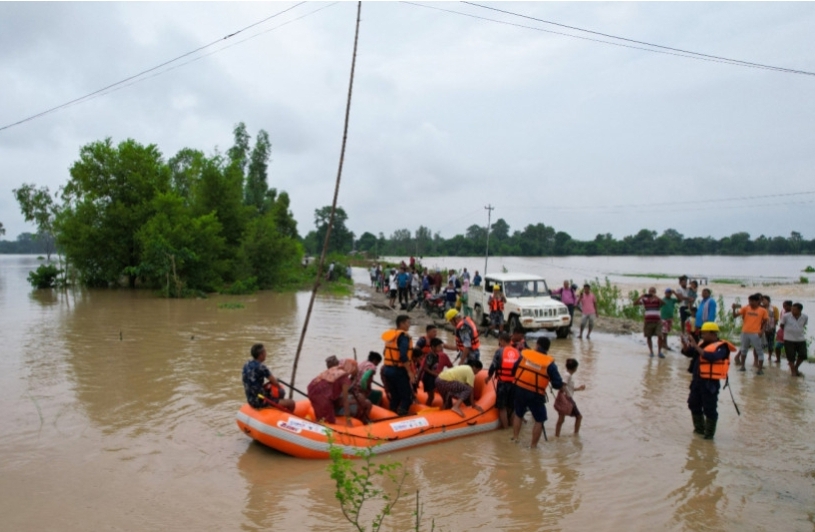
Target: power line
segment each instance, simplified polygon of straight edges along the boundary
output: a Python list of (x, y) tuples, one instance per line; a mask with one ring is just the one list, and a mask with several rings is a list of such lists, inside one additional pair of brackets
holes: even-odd
[(143, 71), (106, 86), (87, 94), (18, 121), (4, 126), (0, 127), (0, 131), (22, 124), (88, 99), (99, 94), (149, 73), (224, 41), (296, 8), (307, 2), (303, 1), (253, 23), (216, 40)]
[[(563, 211), (608, 210), (627, 208), (640, 208), (673, 206), (680, 205), (692, 205), (740, 201), (751, 200), (764, 200), (772, 198), (811, 195), (815, 194), (814, 190), (789, 193), (785, 193), (721, 198), (682, 201), (660, 202), (654, 202), (631, 204), (599, 205), (593, 206), (574, 206), (567, 207), (547, 206), (546, 211)], [(514, 209), (540, 209), (540, 206), (519, 207), (515, 206)], [(738, 207), (750, 207), (753, 205), (739, 205)]]
[[(781, 67), (757, 66), (725, 60), (715, 59), (694, 55), (673, 52), (613, 42), (577, 35), (550, 30), (537, 27), (500, 20), (476, 15), (469, 13), (432, 6), (402, 0), (401, 3), (463, 16), (480, 20), (557, 35), (593, 42), (654, 53), (680, 57), (702, 61), (726, 64), (728, 65), (767, 70), (782, 71), (786, 71)], [(815, 73), (801, 71), (802, 74), (815, 75)]]
[(156, 77), (180, 68), (238, 45), (260, 36), (317, 13), (318, 12), (338, 4), (340, 2), (333, 2), (273, 27), (269, 28), (217, 49), (166, 69), (156, 72), (149, 76), (142, 77), (134, 80), (124, 85), (120, 85), (110, 89), (105, 92), (91, 96), (84, 100), (70, 105), (75, 105), (79, 103), (83, 103), (92, 99), (110, 94), (117, 91)]
[(815, 76), (815, 72), (805, 71), (745, 61), (691, 51), (637, 40), (604, 33), (537, 18), (513, 12), (463, 0), (462, 3), (485, 9), (503, 13), (539, 22), (569, 29), (624, 41), (682, 53), (724, 61), (757, 67), (766, 68), (791, 73)]

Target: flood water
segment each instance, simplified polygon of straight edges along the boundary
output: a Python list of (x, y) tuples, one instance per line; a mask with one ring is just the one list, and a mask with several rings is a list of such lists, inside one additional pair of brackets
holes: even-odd
[[(250, 296), (216, 296), (203, 300), (164, 300), (147, 292), (74, 290), (65, 292), (31, 290), (24, 278), (38, 264), (33, 257), (0, 256), (0, 530), (346, 530), (324, 462), (296, 460), (253, 443), (235, 427), (235, 414), (244, 400), (239, 374), (252, 342), (266, 343), (271, 371), (288, 381), (309, 294), (262, 293)], [(409, 471), (407, 493), (420, 490), (425, 519), (435, 518), (436, 530), (815, 530), (815, 403), (811, 365), (801, 366), (806, 378), (792, 380), (785, 364), (772, 366), (759, 378), (751, 371), (731, 374), (731, 386), (742, 413), (737, 416), (726, 390), (719, 398), (720, 421), (714, 443), (694, 436), (686, 401), (689, 380), (685, 358), (673, 351), (666, 360), (649, 360), (643, 339), (594, 333), (591, 341), (558, 340), (551, 350), (562, 370), (569, 356), (581, 361), (576, 380), (588, 389), (575, 395), (585, 419), (578, 438), (571, 435), (573, 420), (566, 421), (564, 436), (555, 441), (553, 420), (545, 424), (550, 441), (528, 450), (529, 427), (521, 433), (527, 446), (510, 444), (509, 433), (500, 431), (384, 456), (405, 463)], [(343, 357), (381, 349), (380, 334), (391, 322), (358, 309), (359, 299), (321, 296), (315, 307), (296, 383), (304, 389), (330, 353)], [(386, 530), (410, 530), (413, 499), (408, 497), (387, 521)], [(609, 273), (600, 260), (584, 259), (583, 268)], [(731, 259), (732, 274), (751, 267), (748, 259)], [(243, 309), (219, 309), (223, 302), (242, 302)]]

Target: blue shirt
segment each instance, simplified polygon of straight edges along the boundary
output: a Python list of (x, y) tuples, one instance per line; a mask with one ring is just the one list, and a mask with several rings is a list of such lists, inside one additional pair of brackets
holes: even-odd
[(455, 289), (456, 288), (454, 288), (449, 287), (445, 289), (445, 300), (448, 302), (455, 303), (457, 299), (457, 293)]
[(695, 325), (697, 329), (701, 327), (704, 322), (716, 322), (717, 305), (716, 301), (711, 298), (707, 299), (704, 299), (699, 303), (696, 314)]
[(397, 284), (399, 288), (406, 288), (408, 284), (410, 279), (410, 275), (408, 273), (404, 272), (400, 272), (397, 276)]
[(410, 337), (406, 333), (402, 333), (397, 340), (397, 345), (399, 349), (400, 357), (400, 362), (405, 363), (409, 362), (408, 354), (410, 343)]
[(473, 278), (473, 286), (480, 286), (482, 279), (482, 277), (478, 274), (476, 274)]
[(242, 379), (248, 404), (256, 408), (264, 406), (265, 402), (257, 396), (263, 395), (263, 389), (264, 379), (269, 379), (272, 375), (269, 369), (262, 363), (252, 358), (245, 364), (242, 371)]

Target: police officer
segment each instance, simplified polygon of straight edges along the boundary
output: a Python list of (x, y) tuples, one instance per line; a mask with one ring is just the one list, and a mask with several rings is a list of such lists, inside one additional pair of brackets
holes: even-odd
[(682, 353), (691, 360), (688, 370), (692, 375), (692, 379), (687, 403), (692, 415), (695, 433), (704, 435), (705, 439), (714, 439), (718, 417), (717, 408), (718, 396), (721, 385), (720, 381), (726, 379), (730, 363), (730, 353), (736, 351), (736, 347), (729, 342), (718, 339), (719, 326), (714, 322), (706, 322), (701, 327), (701, 342), (697, 343), (691, 335), (685, 334), (682, 337), (683, 348)]

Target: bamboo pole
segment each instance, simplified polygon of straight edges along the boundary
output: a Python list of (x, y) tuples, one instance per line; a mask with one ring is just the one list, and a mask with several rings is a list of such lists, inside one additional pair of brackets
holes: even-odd
[(335, 186), (331, 210), (323, 246), (319, 262), (317, 266), (317, 274), (308, 307), (296, 352), (290, 382), (290, 388), (294, 388), (296, 380), (296, 374), (303, 345), (317, 293), (322, 280), (323, 269), (330, 237), (334, 221), (347, 141), (349, 119), (358, 42), (361, 8), (361, 1), (358, 1), (356, 25), (349, 84), (342, 141), (337, 177)]

